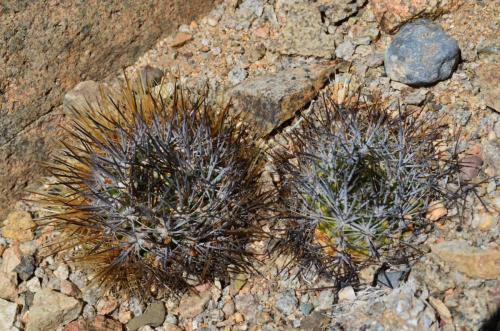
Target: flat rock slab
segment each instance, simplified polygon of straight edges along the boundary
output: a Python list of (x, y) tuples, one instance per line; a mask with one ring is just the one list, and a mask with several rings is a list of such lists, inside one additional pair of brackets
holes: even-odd
[(193, 295), (187, 294), (182, 298), (176, 311), (182, 319), (186, 319), (193, 318), (202, 313), (211, 298), (211, 293), (209, 290), (198, 295)]
[(155, 302), (150, 305), (143, 314), (135, 317), (127, 323), (127, 329), (130, 331), (135, 331), (143, 326), (148, 325), (153, 327), (157, 327), (163, 324), (165, 317), (166, 312), (165, 305), (161, 302)]
[(82, 307), (82, 303), (75, 299), (49, 289), (43, 289), (43, 290), (35, 294), (32, 306), (30, 307), (28, 321), (26, 329), (28, 331), (35, 331), (56, 330), (58, 326), (69, 323), (71, 321), (79, 317)]
[(301, 109), (314, 98), (325, 84), (328, 78), (334, 73), (334, 66), (312, 66), (282, 71), (274, 74), (269, 74), (246, 80), (229, 91), (229, 95), (231, 99), (234, 111), (241, 114), (244, 120), (257, 128), (260, 136), (268, 135), (271, 131), (293, 117), (297, 111)]
[(386, 51), (385, 56), (385, 69), (388, 76), (395, 81), (414, 86), (429, 85), (449, 78), (456, 67), (460, 59), (460, 50), (456, 41), (447, 34), (438, 24), (426, 19), (421, 19), (403, 26), (396, 35)]
[(458, 240), (456, 241), (450, 241), (437, 244), (431, 247), (433, 253), (449, 264), (454, 268), (472, 278), (487, 279), (500, 279), (500, 249), (496, 248), (482, 249), (470, 246), (467, 242)]

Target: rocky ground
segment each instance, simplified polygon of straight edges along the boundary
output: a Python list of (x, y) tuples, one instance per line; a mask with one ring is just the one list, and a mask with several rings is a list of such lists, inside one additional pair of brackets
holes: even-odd
[[(201, 330), (479, 330), (490, 318), (490, 330), (496, 330), (494, 316), (500, 304), (499, 189), (500, 158), (499, 29), (498, 1), (464, 1), (360, 0), (356, 1), (260, 0), (226, 0), (201, 20), (180, 26), (177, 33), (164, 39), (126, 70), (129, 74), (140, 73), (145, 80), (161, 79), (164, 74), (180, 74), (187, 85), (208, 85), (217, 97), (231, 98), (237, 107), (246, 113), (269, 146), (300, 117), (301, 110), (311, 102), (322, 89), (340, 89), (362, 85), (364, 95), (380, 93), (388, 107), (425, 107), (427, 112), (439, 115), (450, 125), (449, 134), (462, 133), (458, 147), (469, 155), (475, 155), (481, 171), (468, 173), (472, 180), (481, 182), (478, 193), (485, 205), (471, 198), (470, 208), (462, 219), (455, 210), (439, 210), (430, 233), (418, 239), (426, 255), (408, 266), (394, 266), (384, 273), (391, 283), (374, 269), (361, 270), (360, 276), (363, 284), (356, 288), (348, 286), (336, 293), (328, 279), (295, 277), (297, 270), (282, 268), (286, 261), (279, 259), (259, 266), (262, 276), (235, 275), (229, 284), (214, 283), (199, 285), (199, 295), (190, 294), (146, 305), (137, 298), (113, 298), (87, 286), (89, 279), (85, 273), (57, 258), (41, 256), (40, 251), (45, 235), (32, 230), (38, 210), (21, 201), (3, 222), (0, 243), (0, 330)], [(98, 84), (112, 85), (118, 75), (112, 75), (104, 83), (85, 82), (65, 96), (66, 105), (76, 104), (84, 98), (95, 98)], [(430, 21), (416, 24), (404, 24), (418, 17), (428, 17)], [(426, 60), (423, 69), (411, 61), (413, 57)], [(411, 51), (401, 59), (405, 47)], [(442, 32), (430, 20), (441, 26)]]

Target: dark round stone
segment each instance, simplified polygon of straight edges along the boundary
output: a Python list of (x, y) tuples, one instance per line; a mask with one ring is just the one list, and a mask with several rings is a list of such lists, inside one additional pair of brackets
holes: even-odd
[(445, 32), (438, 24), (426, 19), (421, 19), (414, 22), (407, 24), (401, 28), (386, 51), (385, 56), (385, 67), (386, 73), (392, 80), (414, 86), (429, 85), (449, 78), (456, 67), (460, 59), (460, 50), (456, 41), (448, 35)]

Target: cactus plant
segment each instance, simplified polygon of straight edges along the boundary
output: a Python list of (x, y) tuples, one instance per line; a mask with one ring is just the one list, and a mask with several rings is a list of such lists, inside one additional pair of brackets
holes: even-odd
[(150, 91), (134, 91), (128, 83), (117, 97), (103, 94), (103, 100), (99, 105), (73, 110), (73, 122), (68, 128), (71, 138), (63, 143), (62, 149), (50, 164), (49, 169), (56, 180), (53, 185), (63, 189), (51, 189), (41, 200), (48, 206), (49, 214), (38, 221), (41, 226), (49, 225), (61, 233), (51, 244), (55, 251), (65, 251), (67, 256), (93, 273), (97, 282), (109, 291), (124, 291), (146, 297), (150, 294), (181, 293), (196, 283), (227, 278), (230, 272), (251, 272), (253, 267), (253, 255), (246, 246), (262, 234), (258, 223), (261, 211), (266, 208), (267, 194), (261, 190), (259, 182), (261, 160), (259, 150), (254, 147), (245, 127), (236, 123), (236, 119), (227, 115), (227, 110), (211, 107), (205, 99), (206, 93), (190, 92), (175, 85), (172, 98), (164, 98)]
[(379, 103), (364, 104), (358, 100), (340, 104), (325, 95), (313, 105), (311, 114), (305, 118), (300, 126), (286, 136), (288, 146), (273, 153), (275, 168), (282, 182), (279, 187), (281, 203), (281, 226), (276, 228), (284, 233), (277, 246), (280, 251), (291, 255), (302, 270), (331, 275), (339, 284), (357, 282), (357, 271), (369, 264), (400, 263), (418, 255), (419, 251), (414, 245), (415, 239), (430, 223), (426, 215), (429, 209), (438, 204), (451, 208), (452, 204), (463, 202), (474, 186), (460, 185), (458, 154), (453, 148), (446, 151), (441, 147), (451, 143), (440, 134), (446, 127), (433, 120), (427, 120), (423, 112), (398, 111), (392, 113), (379, 107)]

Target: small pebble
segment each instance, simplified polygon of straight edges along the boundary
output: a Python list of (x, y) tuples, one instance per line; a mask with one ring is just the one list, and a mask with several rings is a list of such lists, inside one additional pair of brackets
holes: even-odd
[(341, 289), (338, 294), (339, 302), (351, 302), (355, 300), (356, 299), (356, 295), (352, 286), (348, 286)]
[(339, 58), (346, 60), (350, 60), (355, 50), (355, 46), (350, 40), (344, 42), (337, 46), (335, 50), (335, 55)]
[(414, 105), (419, 106), (423, 104), (423, 103), (426, 99), (427, 95), (427, 91), (422, 89), (420, 89), (410, 94), (404, 99), (406, 104), (410, 105)]
[(238, 84), (244, 80), (248, 76), (248, 72), (245, 69), (241, 68), (234, 68), (229, 72), (228, 77), (229, 80), (233, 86)]
[(236, 312), (233, 316), (234, 322), (237, 324), (242, 323), (244, 320), (244, 318), (242, 314), (238, 312)]
[(20, 263), (14, 268), (14, 271), (18, 273), (19, 277), (23, 280), (27, 280), (34, 274), (35, 268), (35, 259), (31, 256), (23, 256), (21, 259)]
[(185, 44), (189, 41), (193, 39), (192, 35), (188, 33), (183, 32), (179, 32), (175, 37), (172, 43), (171, 42), (171, 47), (175, 47), (174, 48), (183, 46)]
[(64, 280), (68, 279), (69, 273), (68, 265), (62, 264), (57, 267), (58, 268), (54, 271), (54, 275), (58, 278), (62, 280)]
[(433, 222), (438, 220), (447, 215), (448, 212), (447, 209), (442, 202), (431, 202), (428, 210), (426, 214), (426, 218), (430, 221)]
[(310, 303), (301, 303), (299, 307), (300, 310), (303, 315), (309, 315), (314, 308), (314, 306)]
[(39, 280), (37, 277), (33, 277), (33, 278), (27, 281), (27, 289), (31, 292), (35, 293), (41, 290), (41, 285)]
[(276, 308), (280, 311), (285, 315), (287, 316), (291, 314), (295, 309), (298, 303), (298, 301), (295, 295), (294, 291), (290, 290), (287, 291), (282, 293), (279, 293), (276, 297)]
[(469, 181), (473, 179), (478, 175), (480, 170), (483, 163), (482, 158), (476, 155), (468, 155), (459, 160), (460, 170), (460, 177), (462, 180)]

